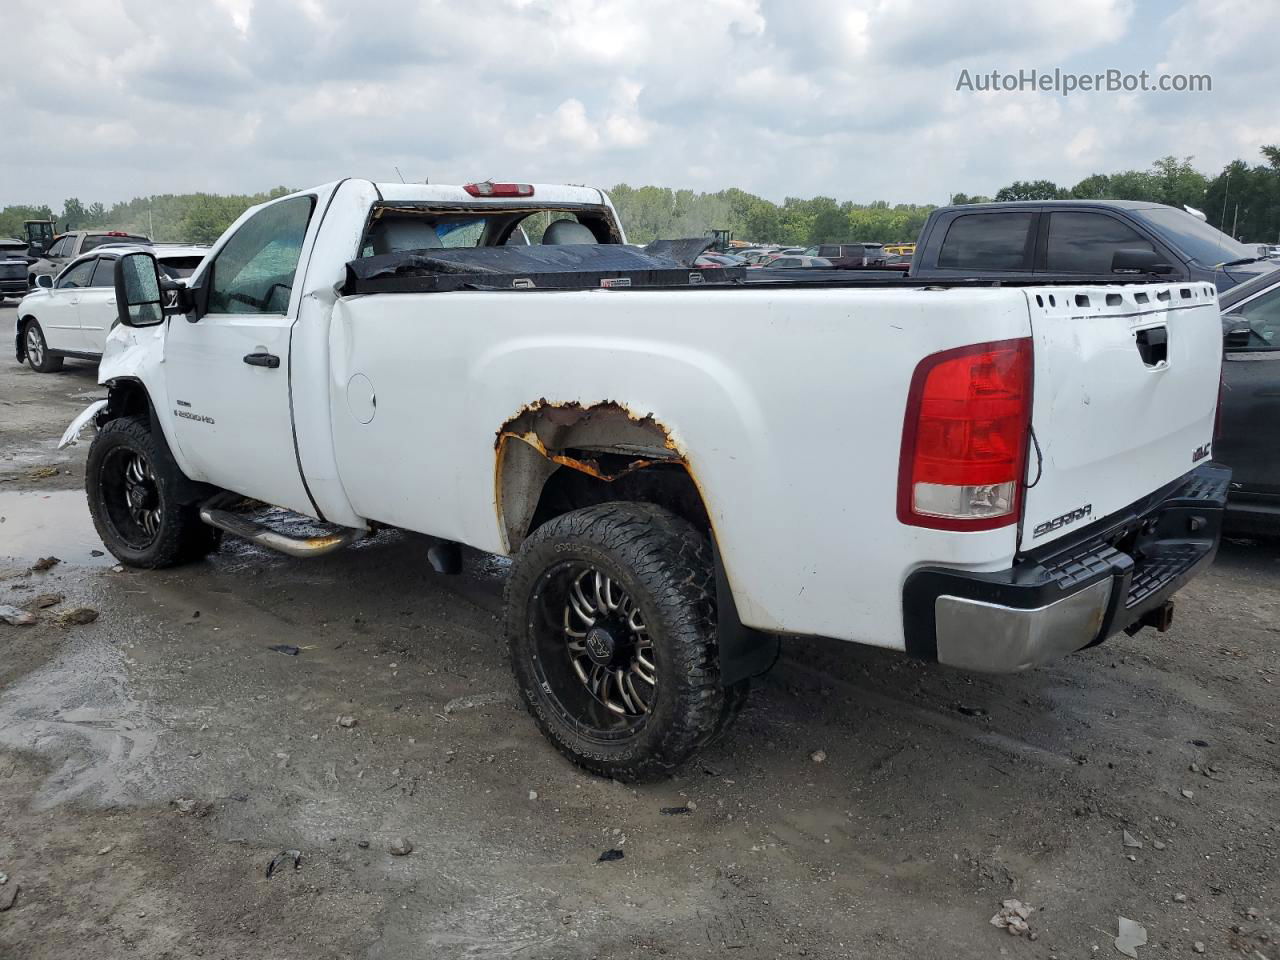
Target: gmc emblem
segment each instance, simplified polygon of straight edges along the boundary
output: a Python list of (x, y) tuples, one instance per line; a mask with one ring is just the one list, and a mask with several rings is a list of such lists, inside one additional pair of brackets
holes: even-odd
[(1193, 453), (1192, 458), (1192, 462), (1195, 463), (1207, 458), (1211, 455), (1211, 444), (1204, 444), (1196, 449)]

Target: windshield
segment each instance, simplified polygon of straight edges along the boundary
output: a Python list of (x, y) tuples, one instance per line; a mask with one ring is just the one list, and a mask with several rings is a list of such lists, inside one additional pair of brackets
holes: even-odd
[(1205, 266), (1211, 266), (1240, 259), (1257, 257), (1256, 250), (1242, 244), (1196, 217), (1184, 211), (1170, 208), (1133, 209), (1133, 214), (1136, 218), (1149, 224), (1168, 242), (1187, 258)]

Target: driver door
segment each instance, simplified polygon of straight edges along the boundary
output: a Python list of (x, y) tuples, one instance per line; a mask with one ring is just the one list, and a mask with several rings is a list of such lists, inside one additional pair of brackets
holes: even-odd
[(170, 317), (165, 344), (165, 365), (175, 435), (188, 475), (243, 495), (308, 514), (315, 512), (302, 480), (295, 450), (289, 385), (291, 332), (301, 300), (291, 296), (307, 231), (315, 206), (314, 196), (281, 199), (264, 207), (245, 220), (222, 246), (197, 282), (208, 290), (207, 312), (196, 320), (181, 316)]

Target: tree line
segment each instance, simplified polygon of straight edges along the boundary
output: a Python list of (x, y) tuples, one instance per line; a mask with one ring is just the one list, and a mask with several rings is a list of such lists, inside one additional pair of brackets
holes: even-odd
[[(293, 192), (292, 188), (280, 186), (265, 192), (249, 195), (223, 195), (206, 193), (153, 195), (116, 203), (109, 207), (100, 202), (86, 204), (74, 197), (66, 200), (56, 216), (58, 231), (81, 229), (108, 229), (149, 236), (158, 242), (212, 243), (248, 207)], [(0, 209), (0, 237), (24, 237), (23, 220), (52, 219), (56, 213), (47, 205), (13, 205)]]
[[(914, 240), (935, 204), (843, 203), (830, 196), (788, 197), (780, 204), (735, 188), (710, 193), (654, 186), (631, 186), (623, 182), (609, 191), (631, 241), (642, 244), (655, 240), (704, 235), (710, 229), (729, 229), (736, 239), (794, 245), (839, 242), (897, 242)], [(1191, 157), (1163, 157), (1146, 169), (1094, 174), (1067, 188), (1048, 180), (1015, 181), (990, 197), (957, 193), (949, 201), (960, 204), (1010, 200), (1073, 199), (1129, 199), (1192, 207), (1205, 213), (1210, 223), (1245, 241), (1280, 242), (1280, 146), (1262, 146), (1259, 165), (1236, 159), (1212, 179), (1194, 168)], [(59, 230), (86, 228), (115, 229), (150, 235), (156, 241), (212, 242), (249, 206), (291, 192), (283, 186), (255, 195), (171, 194), (141, 197), (110, 206), (68, 198), (57, 216)], [(49, 219), (55, 213), (47, 206), (14, 205), (0, 210), (0, 236), (21, 236), (23, 219)]]
[(1210, 178), (1194, 169), (1191, 157), (1168, 156), (1155, 161), (1149, 170), (1129, 170), (1111, 174), (1094, 174), (1069, 187), (1062, 187), (1049, 180), (1017, 181), (1001, 189), (992, 197), (959, 193), (952, 196), (952, 203), (961, 204), (1017, 200), (1082, 199), (1116, 199), (1155, 202), (1181, 208), (1187, 205), (1204, 213), (1209, 223), (1240, 240), (1251, 242), (1280, 243), (1280, 146), (1268, 145), (1259, 150), (1265, 162), (1252, 165), (1243, 160), (1236, 160), (1227, 165), (1216, 177)]

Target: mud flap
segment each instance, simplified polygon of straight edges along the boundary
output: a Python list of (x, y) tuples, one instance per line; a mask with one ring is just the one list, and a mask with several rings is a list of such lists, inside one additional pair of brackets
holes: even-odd
[(723, 564), (718, 546), (712, 537), (717, 596), (717, 637), (721, 687), (728, 687), (745, 680), (762, 675), (774, 665), (780, 653), (780, 638), (776, 635), (747, 627), (741, 622)]

